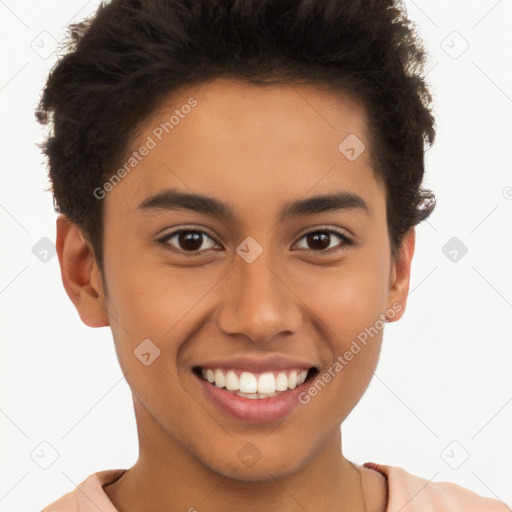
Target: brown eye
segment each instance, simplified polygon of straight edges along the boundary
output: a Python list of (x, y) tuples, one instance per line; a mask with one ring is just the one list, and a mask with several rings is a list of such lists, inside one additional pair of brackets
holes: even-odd
[(308, 244), (310, 248), (321, 250), (328, 249), (330, 240), (330, 235), (323, 232), (316, 232), (318, 233), (308, 234), (306, 238)]
[(179, 247), (185, 250), (190, 251), (198, 250), (201, 246), (203, 242), (201, 234), (197, 232), (183, 232), (179, 234), (177, 238)]
[[(318, 230), (306, 234), (300, 239), (306, 241), (306, 247), (300, 247), (303, 248), (312, 250), (315, 252), (322, 252), (337, 246), (340, 250), (351, 244), (351, 240), (345, 235), (335, 230)], [(342, 242), (340, 245), (339, 241), (337, 244), (331, 245), (334, 237), (334, 242), (336, 238)]]
[[(160, 242), (170, 245), (176, 250), (180, 251), (193, 253), (194, 252), (200, 252), (199, 249), (205, 250), (214, 248), (216, 244), (214, 240), (205, 232), (198, 230), (180, 230), (169, 234), (160, 240)], [(210, 247), (204, 247), (204, 242), (205, 238), (211, 241), (212, 243)]]

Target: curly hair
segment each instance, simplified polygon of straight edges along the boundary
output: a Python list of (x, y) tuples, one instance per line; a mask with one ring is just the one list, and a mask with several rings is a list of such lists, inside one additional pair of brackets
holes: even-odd
[(386, 211), (391, 249), (395, 253), (408, 229), (428, 217), (436, 205), (434, 195), (423, 187), (425, 145), (433, 143), (435, 135), (432, 101), (424, 76), (426, 54), (412, 22), (408, 19), (404, 8), (392, 0), (114, 0), (101, 4), (93, 16), (70, 26), (62, 55), (48, 76), (36, 113), (37, 120), (43, 125), (50, 124), (46, 140), (40, 146), (47, 159), (52, 190), (57, 209), (79, 226), (91, 243), (101, 269), (102, 265), (102, 202), (93, 193), (122, 161), (141, 124), (155, 111), (161, 99), (179, 88), (222, 76), (240, 79), (254, 84), (310, 82), (325, 85), (360, 98), (366, 108), (371, 165), (386, 188)]

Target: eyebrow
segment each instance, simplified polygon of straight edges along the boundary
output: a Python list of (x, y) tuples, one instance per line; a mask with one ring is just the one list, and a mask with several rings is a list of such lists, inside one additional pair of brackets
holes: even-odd
[[(191, 193), (182, 192), (176, 189), (165, 189), (145, 200), (137, 207), (142, 210), (167, 211), (190, 210), (200, 213), (218, 217), (228, 220), (233, 220), (235, 216), (233, 209), (229, 204), (212, 197)], [(298, 200), (285, 204), (280, 213), (279, 221), (281, 222), (291, 217), (343, 210), (360, 210), (368, 214), (372, 213), (370, 207), (360, 196), (350, 192), (341, 191), (336, 193), (316, 196)]]

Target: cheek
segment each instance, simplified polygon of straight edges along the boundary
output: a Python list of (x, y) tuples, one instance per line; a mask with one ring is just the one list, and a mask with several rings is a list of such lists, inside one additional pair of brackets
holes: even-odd
[(369, 254), (360, 253), (340, 264), (336, 267), (311, 269), (306, 272), (298, 272), (294, 278), (297, 286), (297, 294), (304, 298), (304, 302), (322, 321), (332, 338), (345, 341), (349, 338), (356, 337), (362, 330), (373, 325), (380, 314), (384, 312), (387, 305), (388, 287), (388, 272), (387, 263), (380, 258), (376, 258)]
[(217, 270), (205, 267), (172, 268), (165, 264), (154, 264), (150, 266), (144, 263), (132, 266), (128, 272), (129, 278), (125, 278), (116, 288), (117, 302), (120, 315), (135, 330), (149, 332), (160, 338), (166, 338), (170, 331), (182, 324), (186, 324), (191, 319), (187, 315), (192, 314), (195, 308), (200, 308), (202, 299), (207, 299), (209, 293), (215, 290), (215, 285), (223, 275)]
[(387, 306), (388, 262), (379, 251), (362, 251), (328, 271), (324, 268), (297, 275), (298, 283), (301, 290), (298, 294), (305, 298), (305, 303), (319, 320), (318, 324), (325, 334), (326, 342), (323, 360), (324, 365), (318, 377), (321, 381), (316, 388), (320, 389), (327, 384), (330, 391), (321, 395), (333, 403), (338, 420), (346, 417), (362, 396), (370, 381), (378, 360), (384, 326), (383, 315)]
[(129, 256), (121, 255), (109, 268), (105, 267), (108, 276), (109, 298), (107, 305), (111, 319), (111, 326), (118, 360), (132, 391), (158, 421), (165, 423), (165, 416), (169, 410), (181, 417), (186, 413), (184, 407), (189, 401), (189, 397), (180, 385), (176, 365), (179, 343), (172, 340), (186, 339), (187, 314), (197, 305), (207, 286), (204, 279), (200, 282), (192, 282), (170, 272), (169, 267), (150, 266), (145, 258), (132, 251)]
[(197, 327), (198, 315), (203, 315), (205, 301), (212, 300), (218, 283), (225, 271), (216, 270), (212, 267), (173, 267), (163, 261), (149, 261), (147, 255), (137, 254), (136, 250), (121, 256), (106, 269), (110, 293), (107, 307), (111, 316), (111, 325), (118, 357), (124, 370), (132, 368), (139, 369), (140, 363), (133, 355), (143, 341), (149, 339), (160, 351), (160, 355), (155, 361), (155, 367), (162, 365), (174, 375), (177, 371), (176, 364), (183, 340), (187, 340)]
[[(381, 346), (384, 323), (382, 315), (385, 311), (386, 297), (382, 283), (386, 275), (379, 267), (354, 267), (341, 268), (324, 279), (317, 279), (315, 285), (309, 287), (307, 304), (319, 319), (324, 333), (326, 342), (323, 360), (324, 366), (309, 389), (311, 394), (304, 397), (304, 401), (313, 400), (316, 395), (320, 396), (319, 407), (328, 407), (333, 412), (332, 421), (335, 423), (343, 421), (360, 400), (370, 382), (378, 361)], [(321, 429), (321, 420), (312, 420)]]

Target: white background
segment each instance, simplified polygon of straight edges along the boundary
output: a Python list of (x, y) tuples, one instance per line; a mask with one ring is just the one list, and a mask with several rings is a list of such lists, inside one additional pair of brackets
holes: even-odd
[[(418, 0), (405, 3), (410, 18), (416, 23), (430, 57), (427, 76), (434, 97), (438, 139), (427, 155), (427, 186), (435, 190), (438, 204), (430, 220), (419, 226), (408, 308), (402, 321), (387, 326), (381, 360), (368, 391), (344, 425), (344, 454), (357, 463), (370, 461), (399, 466), (428, 480), (453, 482), (512, 505), (512, 24), (512, 0)], [(40, 510), (98, 470), (131, 467), (139, 454), (130, 391), (121, 374), (109, 329), (91, 329), (82, 324), (62, 286), (56, 255), (43, 264), (31, 250), (43, 236), (55, 241), (55, 219), (44, 160), (36, 144), (42, 141), (42, 132), (33, 115), (46, 75), (54, 63), (56, 42), (62, 40), (67, 25), (95, 11), (98, 0), (28, 1), (0, 0), (0, 146), (1, 150), (0, 219), (1, 226), (0, 295), (1, 307), (0, 512)], [(454, 235), (469, 248), (466, 254), (453, 263), (441, 250)], [(37, 464), (51, 459), (51, 449), (39, 443), (48, 442), (60, 455), (47, 470)], [(463, 459), (467, 451), (469, 458), (457, 469), (451, 469)]]

